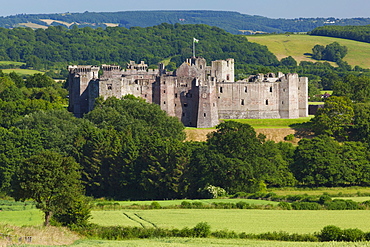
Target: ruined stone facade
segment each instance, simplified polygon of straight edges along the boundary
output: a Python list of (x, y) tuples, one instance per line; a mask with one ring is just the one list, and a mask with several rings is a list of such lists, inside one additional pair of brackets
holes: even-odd
[(175, 72), (167, 72), (161, 63), (158, 69), (151, 69), (143, 62), (136, 64), (131, 61), (123, 71), (119, 66), (111, 65), (102, 65), (103, 76), (98, 77), (100, 68), (95, 66), (69, 66), (69, 108), (78, 118), (93, 109), (95, 99), (101, 95), (105, 98), (113, 96), (119, 98), (129, 94), (146, 99), (147, 102), (157, 104), (171, 116), (175, 116), (180, 119), (185, 126), (203, 128), (212, 127), (218, 124), (220, 119), (277, 118), (296, 118), (308, 116), (307, 100), (308, 96), (308, 79), (294, 74), (259, 74), (240, 81), (234, 81), (234, 59), (212, 61), (211, 66), (207, 66), (205, 58), (194, 57), (186, 60)]

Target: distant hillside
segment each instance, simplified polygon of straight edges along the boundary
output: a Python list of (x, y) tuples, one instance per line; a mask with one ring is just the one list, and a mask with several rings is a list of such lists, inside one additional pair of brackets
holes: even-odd
[(296, 32), (306, 32), (320, 26), (331, 25), (338, 25), (342, 26), (351, 25), (365, 25), (370, 24), (370, 18), (355, 18), (347, 19), (325, 18), (309, 18), (287, 19), (273, 19), (260, 16), (255, 16), (243, 14), (237, 12), (223, 11), (203, 11), (135, 11), (113, 12), (94, 12), (74, 13), (52, 14), (23, 14), (5, 17), (0, 17), (0, 27), (9, 28), (19, 27), (20, 26), (34, 28), (46, 28), (49, 26), (61, 25), (69, 28), (74, 25), (82, 27), (88, 26), (91, 27), (104, 27), (117, 26), (129, 28), (134, 26), (147, 27), (166, 23), (173, 24), (177, 23), (186, 24), (204, 24), (212, 26), (216, 26), (234, 34), (251, 34), (265, 32), (269, 33)]
[(286, 57), (291, 56), (298, 62), (303, 61), (309, 61), (313, 62), (316, 61), (311, 58), (312, 49), (316, 44), (325, 45), (336, 42), (347, 47), (348, 49), (348, 53), (343, 60), (354, 66), (358, 65), (363, 68), (370, 68), (370, 60), (368, 59), (370, 56), (370, 44), (351, 40), (329, 37), (318, 36), (302, 35), (257, 35), (248, 37), (249, 42), (255, 42), (259, 44), (267, 46), (270, 51), (279, 59)]

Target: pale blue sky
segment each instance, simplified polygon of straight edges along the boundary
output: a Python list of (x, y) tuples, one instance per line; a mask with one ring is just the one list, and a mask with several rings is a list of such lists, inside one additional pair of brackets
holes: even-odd
[(266, 16), (272, 18), (288, 18), (311, 17), (331, 17), (342, 18), (365, 17), (370, 17), (370, 0), (182, 0), (178, 1), (162, 0), (67, 0), (8, 0), (1, 5), (0, 12), (0, 16), (5, 16), (19, 14), (36, 14), (49, 13), (82, 12), (86, 11), (95, 12), (111, 12), (133, 10), (220, 10), (235, 11), (246, 14)]

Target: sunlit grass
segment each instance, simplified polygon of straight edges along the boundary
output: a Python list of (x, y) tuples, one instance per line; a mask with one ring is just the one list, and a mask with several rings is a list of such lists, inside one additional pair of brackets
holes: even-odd
[[(249, 41), (258, 43), (267, 46), (270, 51), (276, 55), (279, 60), (285, 57), (292, 56), (297, 62), (306, 61), (316, 62), (318, 61), (311, 58), (312, 49), (316, 44), (325, 46), (331, 43), (336, 42), (347, 47), (348, 49), (348, 54), (342, 59), (353, 66), (357, 65), (364, 68), (370, 68), (370, 60), (367, 58), (370, 57), (370, 44), (368, 43), (344, 39), (320, 36), (300, 35), (260, 35), (246, 36)], [(335, 62), (330, 64), (335, 65)]]
[(193, 227), (200, 222), (206, 222), (210, 224), (212, 230), (221, 230), (225, 229), (232, 230), (238, 233), (244, 232), (249, 233), (263, 233), (275, 231), (285, 231), (289, 233), (312, 233), (317, 232), (327, 225), (334, 225), (344, 229), (351, 228), (357, 228), (368, 232), (370, 228), (370, 210), (265, 210), (243, 209), (160, 209), (156, 210), (134, 210), (112, 211), (92, 211), (93, 218), (90, 222), (103, 225), (118, 225), (137, 226), (138, 222), (131, 220), (129, 224), (123, 213), (133, 216), (136, 214), (146, 221), (154, 224), (158, 227), (165, 228), (176, 228), (181, 229), (185, 227)]

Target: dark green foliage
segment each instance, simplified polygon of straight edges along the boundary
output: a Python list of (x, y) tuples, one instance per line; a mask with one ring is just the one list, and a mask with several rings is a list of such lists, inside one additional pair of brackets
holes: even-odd
[(328, 210), (355, 210), (359, 209), (359, 205), (358, 203), (351, 200), (348, 200), (336, 199), (330, 202), (325, 203), (325, 205)]
[(280, 207), (282, 209), (287, 210), (291, 210), (292, 209), (292, 205), (290, 203), (286, 202), (279, 202), (278, 207)]
[(344, 140), (348, 139), (348, 129), (352, 123), (354, 116), (353, 104), (349, 98), (345, 97), (330, 96), (325, 102), (324, 107), (319, 109), (313, 119), (311, 119), (312, 124), (312, 128), (316, 135), (320, 135), (323, 134), (327, 135), (332, 136), (339, 140)]
[(325, 47), (320, 45), (314, 45), (316, 46), (312, 49), (313, 53), (313, 58), (319, 60), (326, 60), (336, 62), (340, 62), (342, 58), (344, 58), (347, 53), (348, 50), (346, 46), (342, 46), (338, 43), (336, 42), (332, 42), (334, 43), (329, 44)]
[(365, 234), (362, 230), (355, 228), (353, 229), (344, 229), (343, 232), (342, 241), (354, 242), (363, 241), (365, 240)]
[(292, 209), (297, 210), (320, 210), (321, 208), (320, 204), (319, 204), (315, 202), (295, 202), (291, 204)]
[(193, 236), (196, 237), (206, 238), (207, 237), (211, 234), (211, 229), (210, 225), (206, 222), (200, 222), (192, 229), (193, 233)]
[(325, 226), (318, 235), (318, 237), (320, 240), (321, 241), (341, 241), (342, 236), (343, 234), (343, 230), (336, 226), (330, 225), (329, 226)]
[[(72, 157), (64, 157), (56, 152), (48, 151), (43, 151), (36, 155), (30, 157), (22, 162), (17, 170), (13, 186), (12, 196), (17, 200), (33, 199), (36, 203), (36, 207), (40, 209), (45, 215), (45, 226), (49, 225), (52, 214), (62, 208), (67, 210), (69, 205), (73, 205), (75, 200), (82, 194), (82, 187), (80, 181), (80, 167)], [(77, 213), (77, 208), (72, 211)]]
[(365, 42), (370, 42), (370, 27), (369, 25), (363, 26), (340, 26), (334, 25), (336, 26), (324, 26), (318, 27), (308, 33), (312, 35), (325, 36), (333, 37), (342, 38), (360, 41)]
[(331, 225), (323, 228), (319, 234), (316, 236), (318, 237), (320, 241), (345, 241), (352, 242), (363, 241), (367, 235), (361, 230), (356, 228), (354, 229), (345, 229), (343, 230), (338, 227)]
[(150, 206), (152, 207), (150, 208), (156, 209), (160, 209), (161, 207), (159, 203), (154, 201), (155, 202), (152, 202)]
[(82, 195), (77, 195), (72, 198), (69, 202), (64, 205), (59, 205), (54, 211), (52, 215), (52, 223), (59, 225), (72, 227), (77, 226), (84, 226), (88, 224), (89, 219), (91, 216), (90, 212), (92, 207), (90, 199)]

